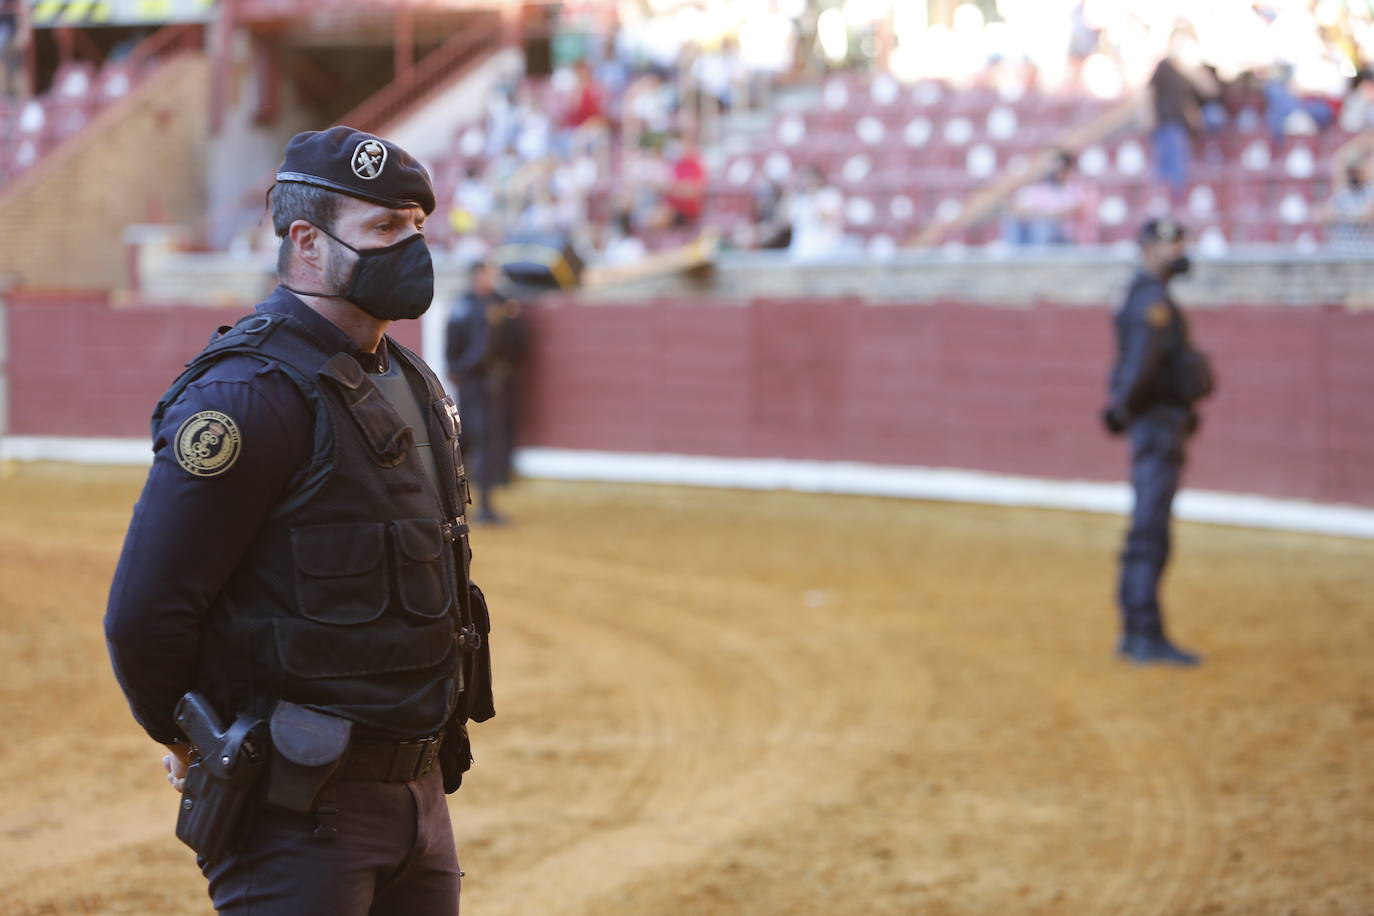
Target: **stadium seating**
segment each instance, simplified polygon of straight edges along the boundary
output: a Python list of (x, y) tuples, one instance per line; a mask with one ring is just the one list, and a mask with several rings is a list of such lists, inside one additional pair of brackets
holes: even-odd
[[(1012, 101), (986, 89), (957, 90), (931, 81), (904, 88), (885, 77), (867, 78), (844, 74), (823, 84), (816, 107), (801, 113), (778, 113), (764, 143), (725, 158), (712, 183), (708, 222), (725, 227), (751, 216), (752, 186), (766, 177), (781, 181), (802, 164), (816, 165), (846, 196), (847, 230), (865, 242), (906, 239), (933, 219), (954, 217), (971, 190), (1009, 171), (1021, 170), (1033, 155), (1053, 146), (1059, 137), (1105, 112), (1108, 104), (1090, 97), (1032, 92)], [(1093, 218), (1079, 228), (1080, 241), (1110, 244), (1130, 239), (1141, 220), (1165, 211), (1175, 212), (1202, 234), (1214, 250), (1232, 244), (1317, 245), (1322, 234), (1313, 214), (1330, 193), (1331, 156), (1350, 136), (1333, 128), (1316, 135), (1271, 139), (1258, 117), (1242, 117), (1196, 145), (1191, 182), (1177, 204), (1153, 176), (1149, 135), (1135, 128), (1082, 148), (1077, 169), (1093, 188)], [(950, 241), (981, 245), (999, 238), (994, 219), (953, 234)]]
[(0, 192), (9, 183), (64, 142), (80, 133), (98, 114), (128, 96), (140, 79), (159, 65), (164, 53), (175, 53), (186, 48), (180, 30), (148, 40), (150, 52), (108, 60), (99, 66), (87, 61), (71, 61), (59, 67), (47, 91), (23, 102), (0, 101)]
[[(826, 77), (805, 104), (783, 105), (771, 113), (763, 130), (726, 118), (720, 142), (706, 154), (711, 167), (704, 224), (727, 234), (756, 217), (756, 203), (766, 181), (787, 186), (800, 169), (814, 165), (843, 195), (846, 232), (875, 254), (891, 251), (930, 224), (958, 216), (971, 193), (1026, 166), (1067, 134), (1104, 114), (1111, 104), (1081, 93), (1028, 91), (1013, 98), (986, 87), (958, 88), (930, 79), (906, 86), (885, 75), (843, 71)], [(1323, 235), (1315, 214), (1331, 192), (1331, 157), (1349, 137), (1335, 127), (1311, 136), (1271, 137), (1254, 107), (1196, 144), (1190, 184), (1173, 198), (1153, 177), (1150, 137), (1135, 127), (1090, 142), (1078, 150), (1077, 173), (1091, 189), (1091, 215), (1075, 228), (1079, 241), (1108, 245), (1128, 241), (1141, 220), (1167, 210), (1185, 219), (1213, 251), (1234, 244), (1318, 245)], [(127, 96), (149, 65), (119, 60), (100, 67), (75, 62), (59, 70), (48, 93), (22, 104), (0, 101), (0, 187), (87, 125), (101, 110)], [(440, 201), (448, 201), (470, 167), (485, 168), (490, 151), (483, 126), (470, 124), (456, 128), (448, 155), (431, 164)], [(607, 221), (615, 195), (626, 190), (622, 150), (613, 147), (608, 161), (601, 161), (587, 201), (594, 220)], [(568, 100), (556, 80), (539, 79), (522, 88), (535, 109), (555, 119)], [(998, 241), (1001, 232), (996, 215), (950, 233), (945, 241), (975, 246)], [(441, 219), (434, 230), (441, 243), (455, 242), (454, 229)], [(673, 242), (677, 232), (647, 242)]]

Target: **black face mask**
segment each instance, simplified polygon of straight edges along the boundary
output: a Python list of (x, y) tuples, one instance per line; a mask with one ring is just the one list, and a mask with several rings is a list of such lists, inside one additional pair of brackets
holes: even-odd
[(368, 249), (357, 249), (321, 227), (317, 227), (328, 236), (357, 255), (345, 292), (337, 294), (301, 291), (285, 287), (298, 294), (349, 300), (373, 317), (387, 321), (418, 318), (428, 310), (434, 296), (434, 274), (431, 256), (423, 235), (418, 233), (390, 246)]
[(1192, 263), (1190, 259), (1187, 255), (1182, 255), (1169, 262), (1166, 268), (1170, 277), (1180, 276), (1188, 273), (1191, 269)]

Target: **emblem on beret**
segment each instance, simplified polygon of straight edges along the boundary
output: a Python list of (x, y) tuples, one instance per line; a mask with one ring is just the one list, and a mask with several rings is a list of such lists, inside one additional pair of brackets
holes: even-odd
[(226, 414), (218, 411), (207, 410), (196, 413), (183, 422), (177, 432), (174, 444), (174, 453), (181, 468), (191, 475), (205, 478), (217, 476), (229, 470), (241, 452), (241, 434), (236, 422)]
[(360, 178), (367, 180), (373, 180), (380, 176), (387, 157), (387, 150), (384, 144), (374, 139), (368, 139), (360, 142), (355, 149), (352, 159), (352, 170)]

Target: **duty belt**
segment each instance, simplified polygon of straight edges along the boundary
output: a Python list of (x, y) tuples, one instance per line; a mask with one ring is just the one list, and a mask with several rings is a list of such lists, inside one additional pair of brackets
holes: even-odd
[(344, 781), (408, 782), (423, 777), (433, 769), (438, 760), (439, 751), (443, 738), (442, 734), (405, 742), (390, 742), (367, 740), (356, 740), (351, 743), (340, 764), (333, 774), (334, 779)]

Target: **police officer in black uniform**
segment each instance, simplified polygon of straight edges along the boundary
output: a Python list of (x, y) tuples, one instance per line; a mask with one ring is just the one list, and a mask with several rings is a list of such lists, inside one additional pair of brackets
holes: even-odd
[(526, 349), (526, 333), (520, 300), (503, 295), (497, 288), (492, 265), (479, 261), (471, 267), (469, 288), (455, 301), (448, 318), (446, 349), (448, 373), (455, 385), (465, 427), (463, 442), (469, 469), (476, 491), (476, 519), (488, 523), (499, 523), (504, 519), (495, 511), (494, 490), (510, 482), (515, 441), (518, 370)]
[(174, 712), (182, 695), (196, 690), (225, 723), (242, 716), (261, 719), (263, 771), (226, 853), (199, 860), (218, 912), (265, 914), (457, 914), (460, 876), (446, 800), (471, 762), (465, 722), (492, 716), (486, 605), (470, 580), (457, 409), (427, 365), (385, 333), (392, 321), (421, 316), (433, 297), (433, 270), (422, 227), (436, 204), (429, 175), (408, 153), (388, 141), (348, 127), (293, 137), (272, 193), (272, 216), (280, 238), (279, 287), (250, 315), (218, 333), (160, 400), (153, 415), (154, 463), (130, 524), (104, 621), (113, 666), (136, 718), (153, 739), (168, 746), (168, 777), (190, 809), (199, 760)]
[(1212, 375), (1206, 356), (1192, 346), (1185, 317), (1167, 291), (1170, 280), (1189, 271), (1184, 228), (1171, 219), (1151, 219), (1139, 231), (1142, 263), (1116, 316), (1117, 356), (1110, 380), (1109, 402), (1103, 413), (1103, 422), (1112, 435), (1126, 434), (1130, 444), (1134, 506), (1121, 559), (1119, 593), (1123, 632), (1117, 653), (1136, 664), (1197, 665), (1201, 658), (1174, 645), (1165, 633), (1158, 595), (1159, 582), (1170, 553), (1170, 512), (1185, 461), (1185, 444), (1199, 424), (1195, 403), (1213, 390)]

